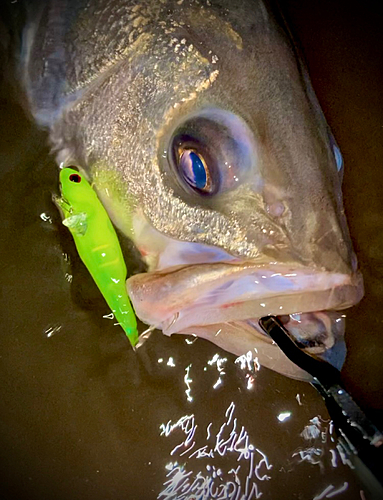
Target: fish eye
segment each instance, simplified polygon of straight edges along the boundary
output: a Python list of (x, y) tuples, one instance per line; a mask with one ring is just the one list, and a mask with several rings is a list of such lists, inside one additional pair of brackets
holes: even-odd
[(200, 138), (195, 134), (191, 135), (181, 133), (174, 138), (170, 162), (177, 175), (180, 182), (187, 190), (191, 190), (201, 195), (209, 195), (214, 194), (217, 190), (219, 184), (216, 174), (216, 167), (208, 149)]
[(335, 160), (337, 171), (341, 173), (342, 170), (343, 172), (343, 166), (344, 164), (342, 155), (340, 150), (332, 133), (330, 131), (329, 133), (329, 139), (333, 155)]
[(336, 144), (333, 144), (333, 152), (335, 159), (336, 164), (338, 172), (342, 169), (343, 165), (343, 158), (339, 148)]
[(209, 170), (202, 155), (196, 151), (190, 150), (181, 150), (179, 153), (179, 168), (186, 182), (193, 188), (207, 193), (211, 191), (212, 184), (210, 176)]
[(78, 174), (72, 174), (69, 176), (69, 180), (72, 182), (76, 183), (80, 183), (81, 181), (81, 176)]
[(168, 152), (168, 159), (170, 167), (175, 173), (179, 184), (187, 191), (196, 193), (202, 196), (212, 196), (218, 193), (235, 188), (248, 177), (249, 172), (253, 170), (257, 158), (254, 141), (251, 133), (246, 124), (238, 117), (230, 112), (215, 108), (206, 108), (190, 116), (178, 126), (173, 134)]

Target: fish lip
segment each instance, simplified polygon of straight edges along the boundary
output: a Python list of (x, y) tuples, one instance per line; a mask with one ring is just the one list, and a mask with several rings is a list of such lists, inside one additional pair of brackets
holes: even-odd
[[(352, 306), (359, 302), (363, 295), (363, 281), (360, 273), (338, 274), (312, 268), (286, 266), (281, 264), (270, 265), (260, 265), (250, 261), (213, 263), (176, 266), (161, 270), (133, 276), (127, 280), (127, 289), (138, 317), (143, 321), (160, 329), (166, 334), (170, 335), (191, 327), (218, 323), (250, 319), (270, 314), (287, 314), (331, 310), (341, 310)], [(206, 305), (204, 301), (220, 286), (224, 286), (229, 281), (235, 284), (249, 284), (249, 279), (257, 277), (269, 274), (269, 278), (280, 275), (284, 279), (290, 279), (289, 285), (295, 277), (295, 284), (288, 293), (284, 291), (272, 290), (262, 296), (260, 290), (267, 291), (267, 286), (250, 290), (248, 294), (242, 294), (237, 301), (220, 301)], [(205, 281), (200, 277), (207, 273)], [(234, 272), (228, 276), (229, 270)], [(298, 285), (301, 280), (304, 285)], [(277, 303), (283, 303), (282, 308)]]

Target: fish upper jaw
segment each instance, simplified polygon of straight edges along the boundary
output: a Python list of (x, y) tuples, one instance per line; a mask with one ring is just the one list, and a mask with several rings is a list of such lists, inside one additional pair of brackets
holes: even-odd
[(359, 302), (363, 295), (363, 282), (360, 273), (348, 275), (304, 268), (293, 268), (283, 265), (260, 266), (250, 262), (219, 262), (215, 263), (180, 266), (133, 276), (127, 280), (127, 289), (138, 317), (143, 321), (160, 329), (166, 334), (178, 333), (195, 326), (241, 321), (270, 314), (283, 315), (329, 310), (343, 310)]

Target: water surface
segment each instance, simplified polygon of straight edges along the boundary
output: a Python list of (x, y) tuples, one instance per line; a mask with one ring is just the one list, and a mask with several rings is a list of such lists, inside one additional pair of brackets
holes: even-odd
[[(76, 256), (69, 233), (61, 224), (58, 213), (51, 202), (51, 194), (57, 190), (57, 169), (46, 145), (46, 136), (27, 119), (4, 77), (0, 97), (1, 128), (0, 141), (1, 211), (1, 299), (0, 373), (1, 379), (0, 462), (2, 498), (19, 499), (95, 500), (196, 498), (204, 483), (211, 498), (241, 497), (270, 499), (361, 498), (360, 485), (337, 447), (336, 438), (323, 402), (312, 387), (258, 367), (255, 357), (240, 360), (202, 339), (188, 344), (183, 337), (166, 338), (156, 331), (136, 355), (132, 352), (122, 331), (107, 317), (108, 309)], [(361, 304), (348, 312), (346, 336), (348, 354), (343, 373), (345, 383), (373, 419), (383, 421), (383, 335), (383, 206), (381, 190), (383, 183), (383, 115), (381, 108), (382, 68), (381, 20), (370, 5), (361, 12), (347, 2), (285, 0), (286, 12), (302, 44), (317, 95), (341, 149), (345, 160), (344, 199), (351, 233), (365, 281), (366, 295)]]

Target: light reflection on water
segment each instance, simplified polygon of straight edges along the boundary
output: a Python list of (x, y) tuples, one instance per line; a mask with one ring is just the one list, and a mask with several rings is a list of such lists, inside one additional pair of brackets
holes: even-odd
[[(263, 494), (260, 490), (260, 482), (272, 479), (268, 472), (274, 467), (269, 463), (267, 455), (250, 443), (250, 438), (246, 429), (240, 425), (235, 415), (235, 403), (231, 402), (224, 415), (209, 423), (205, 430), (197, 432), (198, 426), (194, 414), (182, 416), (174, 425), (171, 421), (160, 426), (161, 436), (167, 437), (176, 432), (180, 442), (170, 451), (170, 455), (179, 458), (174, 462), (169, 462), (166, 466), (167, 471), (163, 490), (159, 493), (158, 498), (164, 500), (214, 499), (221, 500), (258, 499)], [(215, 457), (227, 457), (239, 464), (234, 468), (229, 465), (225, 468), (214, 465)], [(200, 443), (196, 444), (199, 437)], [(219, 424), (222, 419), (223, 423)]]
[[(256, 373), (260, 370), (261, 366), (259, 362), (258, 357), (255, 353), (254, 358), (252, 351), (248, 351), (247, 353), (243, 355), (238, 357), (235, 361), (245, 373), (245, 377), (247, 381), (246, 385), (248, 390), (253, 389), (255, 383), (256, 377)], [(258, 352), (257, 348), (253, 348), (256, 354)]]
[[(210, 366), (216, 366), (219, 375), (217, 380), (216, 381), (213, 386), (214, 389), (218, 388), (223, 382), (223, 376), (225, 375), (224, 366), (227, 361), (227, 357), (222, 357), (217, 353), (206, 363)], [(203, 369), (205, 370), (208, 368), (206, 367)]]
[(187, 389), (185, 391), (186, 396), (188, 401), (190, 402), (193, 401), (193, 397), (191, 395), (191, 384), (193, 380), (190, 377), (190, 371), (192, 364), (189, 364), (185, 369), (186, 375), (185, 373), (184, 381), (186, 385)]
[(347, 490), (348, 486), (348, 482), (344, 482), (342, 486), (338, 488), (335, 488), (332, 484), (328, 486), (318, 495), (313, 498), (313, 500), (321, 500), (325, 498), (332, 498), (337, 495)]
[[(205, 428), (198, 425), (196, 416), (192, 414), (183, 416), (173, 423), (171, 420), (160, 425), (160, 435), (166, 438), (173, 435), (177, 436), (177, 444), (168, 452), (171, 459), (165, 466), (165, 476), (163, 487), (157, 498), (161, 500), (251, 500), (260, 498), (267, 489), (264, 481), (278, 480), (278, 472), (263, 451), (252, 443), (253, 439), (235, 415), (236, 408), (235, 403), (231, 402), (224, 414), (208, 424)], [(311, 444), (307, 447), (299, 449), (292, 453), (291, 458), (297, 457), (297, 465), (306, 461), (312, 465), (319, 465), (322, 471), (325, 472), (324, 459), (330, 457), (332, 467), (338, 467), (337, 455), (338, 449), (332, 447), (326, 455), (324, 444), (333, 439), (330, 423), (319, 416), (312, 418), (300, 435)], [(343, 481), (340, 486), (328, 485), (319, 493), (313, 493), (312, 500), (331, 498), (348, 490), (348, 481)], [(225, 457), (230, 461), (221, 461)], [(317, 489), (313, 483), (313, 492)], [(234, 460), (237, 466), (232, 466)]]
[[(159, 435), (168, 442), (167, 451), (169, 459), (164, 464), (162, 488), (158, 494), (158, 500), (250, 500), (262, 498), (275, 498), (269, 494), (275, 489), (270, 487), (273, 483), (278, 484), (286, 473), (306, 474), (305, 470), (308, 466), (318, 468), (320, 474), (324, 479), (320, 482), (314, 481), (309, 488), (310, 492), (309, 500), (320, 500), (342, 495), (349, 487), (349, 481), (345, 481), (345, 468), (350, 470), (350, 464), (337, 442), (332, 421), (319, 415), (308, 418), (307, 422), (292, 441), (294, 448), (287, 452), (286, 456), (277, 455), (277, 462), (263, 447), (262, 427), (256, 426), (246, 427), (238, 416), (239, 408), (233, 399), (225, 409), (214, 414), (214, 419), (207, 422), (197, 403), (197, 411), (170, 418), (167, 422), (159, 424)], [(192, 393), (193, 378), (200, 381), (200, 371), (202, 367), (207, 383), (215, 380), (213, 372), (207, 372), (207, 368), (215, 367), (220, 377), (227, 372), (232, 375), (232, 368), (236, 367), (239, 381), (245, 388), (249, 373), (257, 377), (259, 365), (252, 352), (231, 361), (217, 353), (198, 367), (190, 363), (184, 369), (184, 378), (186, 402), (195, 403)], [(300, 394), (294, 397), (296, 411), (275, 411), (275, 419), (283, 429), (288, 421), (297, 417), (299, 423), (301, 419), (298, 414), (303, 405)], [(329, 481), (324, 481), (330, 469), (339, 468), (340, 475), (329, 476)], [(283, 432), (278, 433), (276, 428), (275, 439), (283, 439)], [(217, 381), (209, 387), (215, 392)], [(225, 379), (222, 379), (221, 388), (225, 388)]]

